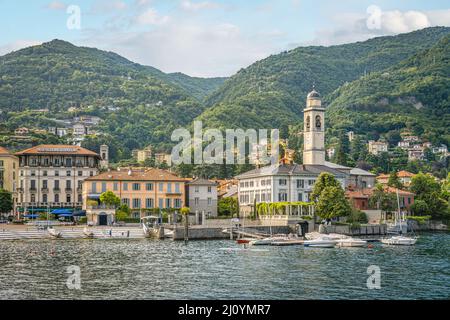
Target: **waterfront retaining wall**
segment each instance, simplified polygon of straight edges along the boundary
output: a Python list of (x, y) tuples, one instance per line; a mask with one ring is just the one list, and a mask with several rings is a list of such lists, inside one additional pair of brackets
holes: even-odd
[[(190, 227), (188, 232), (188, 236), (189, 240), (196, 240), (219, 239), (230, 239), (230, 234), (222, 232), (224, 228), (206, 227)], [(254, 230), (255, 232), (269, 234), (272, 229), (272, 234), (288, 234), (294, 231), (291, 226), (257, 226), (247, 227), (246, 225), (245, 230)], [(184, 227), (175, 227), (173, 240), (184, 240), (185, 232)], [(233, 237), (236, 238), (236, 236)]]
[(379, 224), (375, 225), (363, 225), (356, 228), (352, 228), (348, 225), (332, 225), (328, 226), (322, 225), (321, 229), (322, 229), (324, 233), (334, 233), (347, 235), (354, 236), (358, 236), (381, 235), (385, 235), (387, 232), (387, 226), (384, 224)]

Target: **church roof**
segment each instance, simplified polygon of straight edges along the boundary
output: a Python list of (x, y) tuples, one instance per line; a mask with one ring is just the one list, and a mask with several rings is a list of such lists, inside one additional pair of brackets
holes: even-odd
[(308, 94), (307, 98), (309, 99), (310, 98), (320, 98), (320, 96), (319, 92), (314, 89)]
[(298, 175), (317, 176), (323, 172), (327, 172), (339, 177), (345, 177), (346, 174), (338, 170), (328, 167), (324, 165), (311, 165), (289, 164), (282, 164), (280, 165), (273, 165), (255, 169), (244, 173), (237, 176), (236, 179), (242, 179), (260, 176), (285, 175)]

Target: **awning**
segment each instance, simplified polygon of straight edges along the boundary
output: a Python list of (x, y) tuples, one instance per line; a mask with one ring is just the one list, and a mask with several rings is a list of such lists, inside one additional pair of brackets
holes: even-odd
[(72, 215), (72, 210), (68, 209), (56, 209), (52, 211), (51, 214), (60, 215), (64, 214), (68, 214)]
[(35, 214), (27, 214), (29, 215), (25, 215), (22, 217), (30, 219), (34, 219), (39, 217), (39, 215)]
[(73, 217), (73, 214), (59, 214), (58, 217)]
[(86, 216), (86, 211), (75, 211), (73, 214), (74, 217), (81, 217)]
[(100, 195), (102, 194), (88, 194), (88, 199), (100, 199)]

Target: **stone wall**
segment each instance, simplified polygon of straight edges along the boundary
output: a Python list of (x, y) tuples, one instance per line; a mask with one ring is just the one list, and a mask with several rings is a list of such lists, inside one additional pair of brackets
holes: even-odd
[(355, 236), (378, 235), (385, 235), (387, 232), (387, 226), (384, 224), (379, 224), (375, 225), (363, 225), (358, 228), (352, 228), (348, 225), (340, 225), (322, 226), (320, 229), (325, 233), (334, 233)]
[[(196, 240), (219, 239), (230, 239), (230, 235), (227, 233), (223, 233), (224, 228), (204, 227), (190, 227), (188, 233), (189, 240)], [(271, 228), (268, 226), (257, 226), (255, 227), (245, 227), (246, 230), (253, 230), (256, 232), (261, 233), (270, 234), (270, 229), (272, 229), (272, 234), (288, 234), (294, 231), (293, 227), (287, 226), (274, 226)], [(184, 240), (184, 234), (185, 228), (180, 226), (174, 229), (174, 240)], [(235, 234), (234, 238), (237, 236)]]

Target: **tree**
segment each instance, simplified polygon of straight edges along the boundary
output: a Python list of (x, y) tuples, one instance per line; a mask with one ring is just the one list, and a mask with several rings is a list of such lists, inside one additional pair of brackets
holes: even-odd
[(345, 197), (344, 190), (340, 187), (333, 186), (329, 186), (324, 188), (321, 193), (318, 199), (316, 206), (315, 213), (323, 219), (330, 219), (336, 217), (341, 217), (348, 216), (352, 210), (350, 205)]
[(372, 195), (369, 200), (369, 203), (372, 208), (376, 208), (377, 210), (381, 210), (385, 212), (390, 212), (395, 210), (397, 206), (397, 202), (396, 195), (389, 193), (385, 192), (383, 187), (381, 184), (377, 184), (374, 190)]
[(130, 217), (131, 211), (129, 207), (125, 204), (121, 205), (117, 208), (115, 216), (116, 221), (124, 221)]
[(181, 207), (180, 213), (184, 216), (188, 216), (190, 213), (190, 208), (188, 207), (183, 207), (182, 209)]
[(333, 175), (329, 173), (324, 172), (319, 175), (319, 176), (315, 182), (313, 190), (311, 194), (311, 201), (316, 202), (324, 189), (327, 187), (335, 187), (342, 188), (342, 187), (339, 181)]
[(0, 213), (5, 214), (9, 213), (13, 210), (13, 206), (12, 193), (3, 189), (0, 189)]
[(420, 200), (424, 201), (427, 205), (429, 209), (429, 213), (433, 218), (437, 219), (449, 216), (449, 210), (448, 203), (445, 199), (445, 194), (443, 194), (440, 184), (436, 181), (434, 177), (428, 174), (420, 173), (413, 177), (411, 181), (410, 190), (416, 194), (416, 201)]
[(232, 197), (227, 197), (229, 198), (224, 198), (219, 200), (218, 205), (218, 212), (219, 216), (233, 216), (238, 213), (238, 202), (236, 198)]
[(420, 173), (412, 177), (411, 181), (410, 190), (415, 193), (417, 198), (420, 199), (426, 197), (435, 192), (439, 193), (441, 188), (439, 184), (434, 177), (428, 174)]
[(413, 214), (417, 216), (424, 216), (428, 214), (429, 212), (429, 208), (426, 202), (422, 200), (415, 200), (415, 202), (411, 205), (410, 209)]
[(397, 174), (397, 172), (393, 171), (392, 173), (391, 171), (388, 181), (388, 186), (390, 186), (398, 189), (402, 189), (403, 187), (403, 185)]
[(105, 192), (100, 195), (100, 199), (101, 203), (110, 206), (119, 207), (120, 205), (120, 198), (115, 195), (112, 191), (108, 191), (106, 192)]

